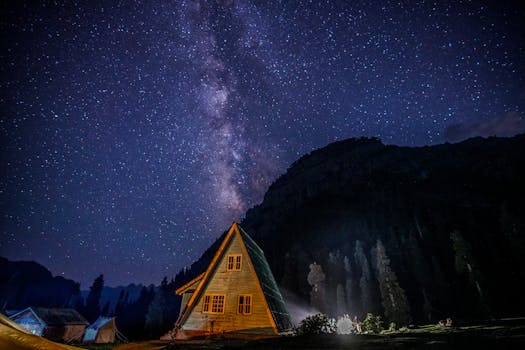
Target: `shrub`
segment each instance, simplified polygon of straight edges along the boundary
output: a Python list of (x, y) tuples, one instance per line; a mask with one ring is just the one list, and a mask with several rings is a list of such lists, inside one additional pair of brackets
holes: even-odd
[(339, 318), (336, 324), (338, 334), (350, 334), (354, 332), (353, 322), (352, 321), (349, 316), (345, 314), (344, 316)]
[(331, 319), (326, 314), (318, 314), (312, 315), (307, 317), (300, 322), (298, 326), (295, 330), (295, 335), (323, 334), (328, 334), (335, 333), (336, 329), (335, 320)]
[(365, 319), (362, 324), (362, 331), (365, 333), (380, 333), (383, 329), (383, 322), (381, 316), (377, 315), (377, 317), (370, 313), (368, 313)]

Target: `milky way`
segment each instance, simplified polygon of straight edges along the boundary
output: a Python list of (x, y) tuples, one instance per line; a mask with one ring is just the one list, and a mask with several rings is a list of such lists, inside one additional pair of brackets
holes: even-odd
[(510, 135), (525, 131), (525, 22), (523, 6), (517, 3), (446, 2), (254, 1), (134, 1), (38, 2), (10, 1), (1, 7), (1, 105), (0, 255), (16, 260), (36, 260), (57, 274), (80, 281), (85, 289), (99, 273), (104, 273), (109, 286), (131, 282), (156, 283), (194, 261), (233, 221), (241, 219), (247, 209), (260, 202), (268, 187), (298, 157), (331, 142), (351, 137), (375, 136), (390, 144), (417, 146), (460, 140), (471, 136)]
[[(246, 134), (250, 121), (246, 116), (245, 98), (242, 92), (243, 86), (238, 86), (238, 75), (242, 72), (222, 57), (225, 50), (217, 41), (226, 42), (220, 36), (220, 29), (216, 29), (217, 24), (213, 25), (213, 10), (209, 4), (195, 2), (181, 3), (180, 18), (185, 38), (186, 36), (189, 63), (194, 69), (193, 81), (197, 84), (192, 89), (195, 93), (196, 109), (192, 115), (193, 118), (200, 119), (198, 143), (207, 178), (212, 189), (211, 195), (212, 205), (210, 209), (218, 214), (217, 221), (224, 224), (226, 220), (233, 221), (238, 219), (254, 199), (260, 197), (270, 180), (267, 176), (253, 178), (256, 182), (252, 183), (244, 165), (249, 161), (251, 167), (262, 170), (263, 175), (274, 170), (273, 162), (266, 158), (262, 159), (253, 156), (262, 148), (261, 140), (247, 140)], [(235, 3), (221, 10), (226, 15), (232, 16), (230, 20), (240, 24), (246, 29), (250, 24), (246, 22), (247, 11), (244, 4)], [(242, 54), (242, 47), (246, 41), (241, 39), (232, 44), (228, 52)], [(264, 60), (257, 59), (256, 63), (265, 68)], [(249, 40), (257, 39), (259, 35), (255, 33)]]

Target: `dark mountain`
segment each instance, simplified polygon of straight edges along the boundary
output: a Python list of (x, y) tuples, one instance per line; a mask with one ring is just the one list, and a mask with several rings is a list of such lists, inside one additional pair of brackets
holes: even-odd
[[(351, 139), (334, 143), (300, 158), (269, 189), (262, 203), (248, 211), (241, 225), (253, 236), (265, 252), (277, 280), (285, 292), (321, 311), (334, 315), (346, 313), (362, 316), (367, 312), (380, 313), (399, 324), (427, 322), (449, 317), (468, 320), (525, 314), (524, 284), (525, 260), (525, 134), (510, 138), (475, 138), (459, 143), (414, 148), (385, 145), (376, 139)], [(216, 243), (189, 270), (179, 275), (181, 283), (203, 271), (216, 248)]]
[(79, 287), (79, 283), (59, 276), (52, 276), (51, 272), (41, 265), (35, 262), (22, 261), (12, 262), (0, 256), (0, 310), (11, 309), (20, 309), (30, 306), (55, 307), (73, 307), (79, 299), (80, 295)]

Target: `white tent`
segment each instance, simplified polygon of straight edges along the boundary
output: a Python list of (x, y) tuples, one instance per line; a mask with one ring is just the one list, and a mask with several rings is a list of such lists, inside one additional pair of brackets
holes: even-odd
[(104, 317), (100, 316), (95, 322), (87, 327), (83, 338), (83, 342), (106, 343), (111, 343), (115, 342), (116, 335), (117, 331), (114, 317)]

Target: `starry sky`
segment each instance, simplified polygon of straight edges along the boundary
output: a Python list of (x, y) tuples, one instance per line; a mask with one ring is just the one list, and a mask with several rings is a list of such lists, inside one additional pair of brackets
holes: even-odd
[(249, 208), (261, 201), (267, 188), (297, 157), (334, 141), (352, 137), (377, 136), (386, 144), (417, 146), (459, 141), (469, 136), (510, 135), (525, 131), (525, 11), (520, 2), (496, 1), (220, 1), (19, 1), (9, 0), (1, 3), (0, 114), (0, 255), (13, 260), (36, 260), (56, 274), (77, 280), (86, 290), (98, 274), (103, 273), (107, 284), (159, 283), (163, 276), (173, 277), (179, 269), (189, 265), (225, 230)]

